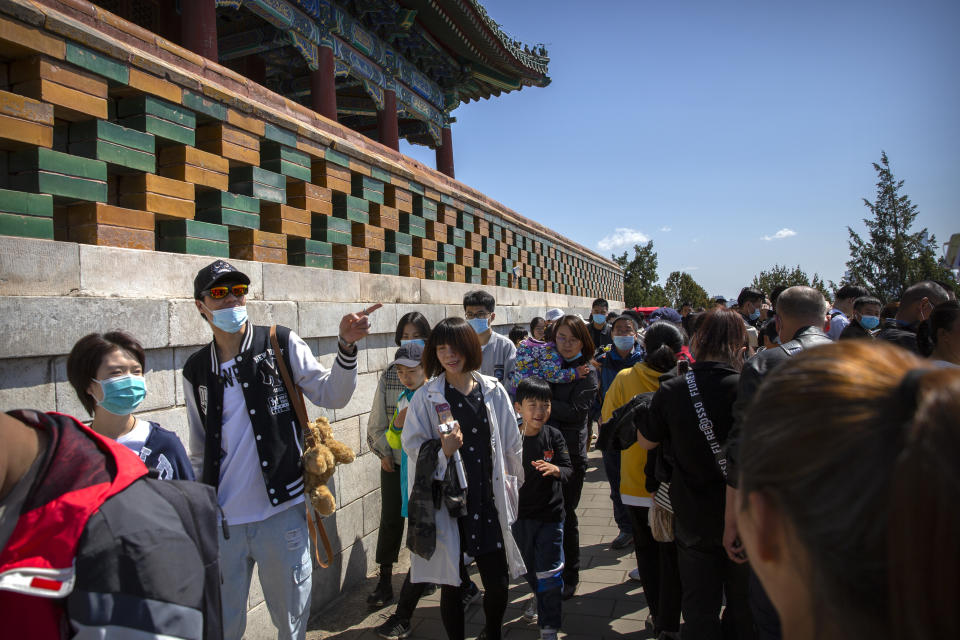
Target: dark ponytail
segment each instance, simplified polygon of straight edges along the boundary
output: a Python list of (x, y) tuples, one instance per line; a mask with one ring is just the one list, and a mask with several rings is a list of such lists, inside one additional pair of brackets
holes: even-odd
[(670, 322), (656, 322), (647, 329), (645, 336), (645, 345), (646, 353), (644, 362), (653, 369), (662, 373), (672, 370), (677, 364), (677, 354), (684, 345), (684, 336), (682, 331)]

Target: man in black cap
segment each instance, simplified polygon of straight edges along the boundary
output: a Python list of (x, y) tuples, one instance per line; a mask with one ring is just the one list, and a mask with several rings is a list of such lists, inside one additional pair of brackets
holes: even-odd
[[(213, 330), (213, 341), (193, 354), (185, 363), (183, 384), (190, 432), (191, 459), (201, 480), (215, 487), (225, 522), (220, 529), (224, 638), (240, 640), (245, 628), (248, 592), (254, 564), (258, 564), (258, 573), (268, 609), (281, 639), (304, 639), (310, 605), (312, 562), (305, 512), (301, 460), (302, 434), (270, 340), (270, 327), (249, 324), (245, 304), (251, 279), (223, 260), (217, 260), (198, 272), (193, 285), (196, 308)], [(370, 333), (368, 314), (380, 307), (378, 303), (362, 312), (344, 315), (339, 325), (338, 352), (332, 369), (323, 368), (304, 341), (286, 326), (275, 327), (282, 358), (295, 385), (316, 405), (338, 410), (348, 403), (357, 385), (357, 341)]]

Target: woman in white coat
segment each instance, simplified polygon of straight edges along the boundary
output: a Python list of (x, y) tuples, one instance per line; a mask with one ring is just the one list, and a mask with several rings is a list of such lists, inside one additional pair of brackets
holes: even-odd
[[(430, 379), (411, 399), (402, 436), (403, 447), (409, 458), (409, 486), (413, 487), (421, 447), (429, 440), (440, 439), (441, 447), (437, 454), (435, 478), (441, 478), (454, 453), (459, 451), (467, 475), (466, 516), (453, 519), (444, 506), (435, 511), (435, 550), (429, 559), (411, 553), (411, 578), (413, 582), (433, 582), (441, 585), (441, 617), (449, 640), (464, 639), (464, 610), (461, 602), (460, 567), (466, 555), (476, 560), (485, 591), (483, 603), (486, 625), (482, 636), (489, 640), (500, 640), (509, 580), (525, 573), (523, 560), (510, 530), (517, 513), (518, 489), (523, 480), (521, 440), (510, 396), (496, 379), (478, 373), (483, 358), (476, 332), (461, 318), (449, 318), (440, 322), (432, 332), (423, 354), (423, 366)], [(441, 435), (439, 425), (452, 419), (457, 423), (451, 432)]]

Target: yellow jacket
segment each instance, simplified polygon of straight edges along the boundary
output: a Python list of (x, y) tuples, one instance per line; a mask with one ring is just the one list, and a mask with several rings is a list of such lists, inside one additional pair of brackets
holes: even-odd
[[(625, 404), (637, 394), (658, 390), (659, 378), (663, 374), (651, 368), (643, 362), (640, 362), (618, 373), (607, 392), (603, 403), (601, 418), (603, 422), (607, 421), (616, 409)], [(652, 503), (650, 494), (645, 487), (646, 477), (644, 471), (648, 453), (636, 443), (629, 448), (621, 452), (621, 475), (620, 490), (622, 502), (627, 505), (649, 507)]]

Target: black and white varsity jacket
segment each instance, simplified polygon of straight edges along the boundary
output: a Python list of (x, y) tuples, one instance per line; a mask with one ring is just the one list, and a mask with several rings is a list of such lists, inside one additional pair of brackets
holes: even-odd
[[(271, 504), (279, 505), (303, 494), (301, 461), (302, 433), (297, 424), (295, 412), (283, 382), (269, 338), (270, 326), (258, 326), (248, 323), (240, 350), (235, 359), (236, 384), (241, 385), (251, 426), (254, 432), (260, 469)], [(201, 482), (219, 487), (221, 463), (225, 453), (222, 449), (222, 424), (224, 385), (215, 343), (211, 343), (190, 356), (184, 366), (183, 386), (190, 432), (190, 456)], [(357, 385), (357, 351), (350, 355), (340, 346), (332, 369), (328, 370), (321, 365), (303, 340), (287, 327), (277, 326), (277, 335), (283, 356), (294, 382), (315, 405), (331, 409), (343, 408), (349, 401)]]

